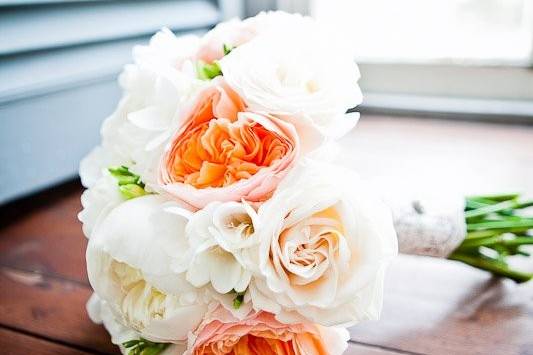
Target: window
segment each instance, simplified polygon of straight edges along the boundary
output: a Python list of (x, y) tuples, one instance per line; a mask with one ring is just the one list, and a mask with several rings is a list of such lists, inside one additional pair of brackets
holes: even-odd
[(393, 1), (383, 0), (362, 1), (344, 0), (339, 1), (315, 0), (311, 2), (310, 12), (317, 19), (341, 30), (350, 36), (356, 49), (357, 59), (365, 62), (372, 61), (415, 63), (443, 63), (450, 64), (527, 65), (531, 63), (531, 54), (533, 43), (533, 11), (532, 2), (528, 0), (412, 0)]
[(361, 85), (365, 94), (364, 109), (383, 112), (431, 113), (463, 115), (488, 119), (533, 122), (533, 0), (307, 0), (278, 0), (278, 8), (309, 14), (326, 25), (339, 31), (352, 45), (362, 73)]

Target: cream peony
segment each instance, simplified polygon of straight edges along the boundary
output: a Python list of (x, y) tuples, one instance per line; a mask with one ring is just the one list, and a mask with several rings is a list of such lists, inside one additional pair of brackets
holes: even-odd
[(122, 343), (134, 339), (139, 338), (139, 334), (134, 330), (118, 322), (115, 316), (105, 301), (101, 300), (99, 296), (95, 293), (93, 293), (87, 302), (86, 307), (89, 317), (94, 323), (103, 324), (104, 326), (111, 336), (112, 343), (121, 346)]
[[(89, 317), (94, 323), (103, 325), (111, 336), (112, 343), (118, 346), (122, 354), (128, 354), (129, 350), (124, 347), (123, 343), (129, 341), (138, 339), (142, 336), (133, 329), (127, 327), (119, 322), (111, 310), (107, 302), (100, 299), (97, 294), (93, 293), (87, 303), (86, 307)], [(185, 344), (172, 344), (160, 355), (181, 355), (185, 352), (187, 348)]]
[(207, 308), (204, 290), (195, 288), (185, 280), (185, 275), (173, 272), (170, 268), (173, 258), (173, 253), (178, 253), (186, 247), (185, 230), (187, 218), (166, 212), (165, 198), (155, 195), (148, 195), (124, 202), (115, 208), (95, 227), (87, 249), (87, 264), (89, 280), (95, 292), (108, 306), (120, 323), (136, 331), (141, 337), (154, 341), (179, 343), (185, 341), (188, 333), (196, 328), (203, 318)]
[(82, 228), (84, 233), (87, 238), (90, 238), (94, 227), (102, 219), (117, 205), (124, 201), (124, 199), (121, 195), (118, 188), (116, 179), (114, 178), (106, 171), (93, 185), (91, 188), (84, 191), (81, 197), (81, 202), (83, 209), (78, 215), (78, 219), (82, 222)]
[(292, 115), (303, 115), (314, 125), (320, 128), (324, 135), (335, 138), (341, 136), (354, 126), (358, 118), (357, 114), (344, 115), (346, 111), (360, 103), (363, 97), (357, 84), (360, 74), (351, 54), (335, 46), (334, 39), (325, 36), (323, 31), (307, 23), (300, 25), (295, 25), (289, 29), (281, 27), (279, 32), (273, 31), (257, 36), (254, 40), (236, 48), (219, 62), (225, 79), (229, 86), (241, 96), (250, 110), (268, 112), (272, 114), (282, 113)]
[(301, 164), (285, 179), (271, 199), (259, 207), (256, 232), (261, 242), (259, 253), (259, 271), (250, 285), (250, 292), (254, 308), (274, 313), (281, 322), (296, 322), (309, 321), (325, 325), (352, 324), (357, 321), (378, 318), (382, 303), (384, 270), (391, 258), (397, 254), (397, 242), (390, 213), (387, 207), (372, 194), (351, 171), (325, 164), (308, 161)]
[(257, 217), (253, 208), (245, 203), (229, 202), (225, 203), (213, 202), (194, 214), (187, 225), (186, 230), (189, 245), (187, 249), (182, 251), (183, 255), (182, 261), (174, 265), (177, 272), (186, 271), (187, 280), (196, 287), (201, 287), (210, 283), (218, 293), (225, 294), (231, 291), (242, 292), (246, 290), (251, 278), (251, 272), (246, 268), (244, 260), (246, 252), (251, 245), (257, 244), (258, 240), (254, 236), (254, 223)]

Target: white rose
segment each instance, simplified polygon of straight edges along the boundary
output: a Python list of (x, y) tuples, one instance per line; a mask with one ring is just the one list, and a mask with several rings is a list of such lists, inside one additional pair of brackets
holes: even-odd
[(198, 60), (210, 63), (220, 59), (225, 55), (224, 50), (225, 46), (231, 48), (238, 47), (252, 40), (258, 35), (273, 31), (278, 31), (282, 28), (289, 30), (295, 26), (300, 26), (305, 24), (312, 25), (313, 21), (310, 17), (304, 17), (298, 14), (290, 14), (280, 11), (271, 11), (269, 12), (262, 12), (255, 16), (244, 20), (234, 19), (220, 23), (202, 37), (198, 51), (195, 56)]
[(310, 161), (306, 161), (300, 165), (285, 179), (271, 199), (260, 207), (258, 213), (259, 223), (256, 230), (261, 241), (259, 257), (259, 271), (250, 285), (251, 298), (255, 308), (275, 313), (278, 320), (288, 323), (310, 321), (324, 325), (336, 325), (353, 324), (359, 320), (378, 319), (382, 304), (384, 271), (391, 258), (397, 254), (397, 241), (389, 209), (369, 191), (351, 171), (334, 166)]
[(299, 14), (288, 13), (283, 11), (267, 11), (258, 13), (256, 16), (248, 18), (242, 21), (248, 27), (254, 29), (255, 33), (259, 34), (276, 31), (280, 33), (281, 31), (288, 30), (297, 26), (315, 26), (316, 24), (315, 20), (308, 16), (303, 16)]
[(87, 249), (87, 264), (89, 280), (95, 292), (109, 307), (120, 323), (138, 332), (141, 337), (158, 342), (171, 342), (178, 343), (186, 340), (188, 332), (193, 331), (201, 321), (207, 309), (204, 290), (195, 288), (186, 281), (184, 274), (177, 274), (170, 269), (174, 253), (184, 249), (186, 244), (185, 235), (186, 218), (165, 211), (165, 199), (157, 195), (148, 195), (126, 201), (115, 208), (95, 227)]
[(102, 170), (109, 167), (109, 163), (128, 166), (132, 172), (140, 175), (148, 190), (157, 190), (155, 174), (160, 157), (168, 140), (180, 125), (180, 113), (185, 104), (206, 84), (196, 78), (195, 70), (190, 58), (198, 48), (199, 38), (192, 36), (175, 37), (169, 30), (165, 29), (153, 36), (148, 46), (138, 46), (134, 48), (134, 64), (126, 65), (118, 80), (124, 93), (114, 113), (105, 120), (101, 129), (102, 143), (98, 150), (98, 157), (102, 156), (108, 159), (89, 159), (81, 165), (82, 180), (89, 182), (98, 178)]
[(231, 291), (242, 292), (246, 289), (250, 281), (251, 273), (246, 267), (245, 259), (247, 250), (251, 246), (259, 243), (254, 234), (254, 223), (257, 217), (252, 207), (245, 203), (229, 202), (224, 203), (218, 202), (212, 202), (203, 209), (198, 211), (191, 217), (186, 229), (186, 233), (189, 243), (188, 248), (184, 250), (181, 262), (174, 265), (177, 272), (186, 271), (187, 280), (196, 287), (201, 287), (210, 283), (215, 290), (221, 294), (225, 294)]
[(153, 35), (148, 46), (140, 45), (134, 47), (133, 53), (136, 63), (140, 64), (145, 63), (150, 63), (165, 70), (169, 68), (183, 69), (183, 65), (187, 65), (186, 63), (193, 58), (200, 45), (200, 39), (197, 35), (191, 34), (182, 35), (178, 37), (168, 28), (164, 28)]
[(102, 219), (117, 205), (124, 201), (124, 197), (120, 194), (116, 179), (111, 176), (108, 172), (104, 172), (102, 176), (94, 183), (92, 187), (84, 191), (81, 197), (81, 202), (83, 209), (78, 215), (78, 219), (82, 222), (82, 228), (84, 233), (87, 238), (90, 238), (94, 227)]
[(251, 110), (277, 114), (286, 113), (293, 117), (299, 114), (309, 117), (313, 123), (319, 127), (326, 136), (336, 138), (341, 136), (354, 126), (358, 118), (358, 114), (345, 115), (346, 111), (360, 103), (363, 97), (357, 84), (360, 74), (351, 54), (334, 44), (335, 38), (329, 38), (322, 29), (305, 22), (290, 28), (281, 27), (278, 31), (271, 31), (257, 36), (253, 40), (238, 47), (219, 61), (225, 80), (244, 100)]

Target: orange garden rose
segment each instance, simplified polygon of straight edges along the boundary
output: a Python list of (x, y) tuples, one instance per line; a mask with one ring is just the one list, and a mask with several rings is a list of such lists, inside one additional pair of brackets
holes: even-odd
[(200, 93), (196, 101), (184, 115), (184, 125), (172, 140), (162, 160), (159, 181), (165, 191), (197, 208), (201, 208), (211, 201), (239, 201), (243, 199), (254, 202), (265, 201), (300, 154), (300, 137), (292, 124), (281, 119), (264, 113), (247, 112), (244, 103), (234, 91), (229, 88), (222, 78), (216, 78), (211, 85)]
[(340, 355), (346, 348), (346, 342), (349, 336), (345, 329), (332, 327), (328, 328), (313, 324), (284, 324), (277, 321), (272, 314), (264, 312), (255, 313), (242, 320), (238, 320), (219, 308), (209, 319), (200, 325), (197, 336), (189, 346), (189, 355), (221, 355), (225, 354), (244, 355), (260, 354), (309, 355)]

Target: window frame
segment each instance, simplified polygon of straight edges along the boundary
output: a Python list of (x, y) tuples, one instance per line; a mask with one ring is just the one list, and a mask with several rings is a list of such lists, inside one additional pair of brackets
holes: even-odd
[[(448, 116), (514, 123), (533, 123), (533, 45), (528, 62), (517, 64), (462, 63), (458, 64), (431, 62), (424, 63), (418, 62), (358, 61), (362, 75), (360, 82), (361, 88), (366, 95), (361, 107), (361, 111), (392, 114), (397, 113), (402, 114), (435, 116), (444, 117)], [(277, 0), (276, 5), (279, 10), (306, 14), (310, 14), (310, 0)], [(533, 0), (527, 4), (533, 8)]]

